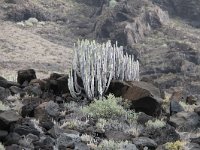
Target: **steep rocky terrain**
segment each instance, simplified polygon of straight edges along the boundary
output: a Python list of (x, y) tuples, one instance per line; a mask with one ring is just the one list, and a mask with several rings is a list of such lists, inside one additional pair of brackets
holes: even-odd
[[(8, 150), (35, 149), (53, 150), (72, 149), (82, 150), (97, 149), (122, 149), (135, 150), (139, 149), (174, 150), (179, 146), (185, 149), (194, 150), (200, 149), (199, 139), (200, 135), (200, 60), (200, 0), (45, 0), (0, 0), (0, 7), (0, 124), (0, 140)], [(102, 113), (100, 104), (93, 110), (89, 110), (90, 100), (84, 99), (78, 101), (71, 96), (68, 87), (68, 73), (72, 63), (73, 51), (73, 45), (79, 39), (95, 40), (101, 43), (110, 40), (112, 44), (118, 42), (118, 46), (123, 46), (124, 53), (132, 54), (140, 63), (140, 74), (141, 82), (132, 82), (112, 81), (106, 94), (111, 101), (105, 106), (112, 104), (109, 108), (102, 106)], [(121, 101), (114, 103), (108, 93), (113, 93), (116, 97), (120, 96), (129, 101)], [(108, 111), (109, 116), (102, 115)], [(95, 114), (95, 110), (101, 111)], [(26, 70), (31, 68), (35, 70)], [(125, 109), (128, 104), (128, 110)]]

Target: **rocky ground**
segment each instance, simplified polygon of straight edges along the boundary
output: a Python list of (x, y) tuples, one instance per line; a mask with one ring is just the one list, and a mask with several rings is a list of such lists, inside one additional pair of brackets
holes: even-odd
[[(174, 1), (168, 0), (94, 0), (50, 0), (46, 1), (38, 0), (1, 0), (0, 5), (0, 94), (0, 140), (6, 149), (10, 150), (25, 149), (29, 150), (36, 149), (52, 150), (73, 149), (81, 150), (94, 149), (108, 150), (113, 149), (141, 150), (145, 149), (168, 150), (200, 150), (200, 81), (199, 76), (200, 70), (199, 29), (200, 21), (199, 16), (200, 12), (199, 5), (200, 1), (178, 0)], [(112, 81), (107, 93), (107, 101), (90, 103), (87, 99), (79, 101), (71, 97), (68, 87), (68, 72), (71, 67), (73, 52), (73, 44), (79, 39), (93, 39), (101, 43), (109, 40), (113, 43), (118, 40), (118, 45), (124, 47), (124, 51), (135, 56), (140, 61), (140, 82)], [(122, 98), (116, 101), (114, 96)], [(0, 149), (4, 149), (1, 144)]]

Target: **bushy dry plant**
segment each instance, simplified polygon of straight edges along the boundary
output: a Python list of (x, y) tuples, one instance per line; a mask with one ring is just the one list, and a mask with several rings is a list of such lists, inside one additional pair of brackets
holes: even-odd
[(98, 146), (96, 149), (97, 150), (122, 150), (125, 145), (129, 144), (128, 141), (125, 141), (117, 142), (113, 140), (103, 140)]
[(2, 103), (2, 101), (0, 101), (0, 110), (3, 111), (10, 110), (10, 107)]
[(181, 141), (177, 140), (179, 141), (171, 142), (169, 142), (165, 144), (165, 148), (168, 150), (184, 150), (185, 144), (185, 142)]
[(150, 128), (155, 128), (155, 129), (164, 127), (166, 124), (163, 120), (156, 119), (155, 121), (151, 120), (149, 120), (146, 124), (147, 127)]
[(82, 112), (92, 117), (99, 118), (104, 118), (108, 119), (111, 118), (120, 117), (126, 115), (126, 110), (120, 105), (119, 105), (117, 100), (115, 96), (111, 94), (106, 98), (104, 98), (104, 97), (97, 100), (96, 98), (89, 106), (83, 107)]

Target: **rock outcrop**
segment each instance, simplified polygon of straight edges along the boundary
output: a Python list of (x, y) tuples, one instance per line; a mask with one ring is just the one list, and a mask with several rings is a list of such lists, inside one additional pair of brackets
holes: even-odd
[(131, 108), (137, 111), (138, 112), (143, 112), (149, 115), (155, 116), (159, 116), (161, 112), (161, 106), (162, 98), (161, 100), (160, 90), (151, 84), (150, 83), (134, 81), (135, 82), (118, 81), (114, 81), (116, 80), (112, 81), (109, 87), (107, 92), (108, 94), (111, 93), (118, 97), (122, 97), (123, 99), (131, 101)]
[(168, 14), (161, 9), (157, 6), (154, 5), (147, 1), (142, 0), (129, 0), (125, 1), (119, 1), (114, 8), (112, 8), (104, 6), (102, 9), (101, 14), (97, 17), (96, 22), (94, 28), (94, 37), (99, 40), (104, 41), (109, 39), (113, 42), (118, 41), (119, 45), (127, 47), (129, 49), (133, 49), (134, 44), (139, 42), (140, 41), (153, 29), (159, 28), (163, 26), (168, 24), (169, 20)]

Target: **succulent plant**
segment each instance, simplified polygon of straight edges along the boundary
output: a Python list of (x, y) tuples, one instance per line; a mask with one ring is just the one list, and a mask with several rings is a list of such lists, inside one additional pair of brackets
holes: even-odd
[[(104, 95), (108, 88), (112, 79), (131, 81), (134, 80), (139, 80), (139, 61), (134, 61), (134, 57), (127, 54), (123, 54), (123, 46), (118, 47), (117, 42), (112, 46), (110, 41), (102, 44), (96, 43), (96, 41), (83, 40), (81, 41), (79, 40), (74, 46), (74, 56), (73, 61), (72, 68), (69, 75), (69, 80), (68, 84), (71, 95), (75, 98), (81, 98), (81, 94), (84, 92), (87, 98), (92, 99), (97, 97), (101, 97)], [(81, 79), (83, 83), (83, 86), (79, 85), (78, 80)]]

